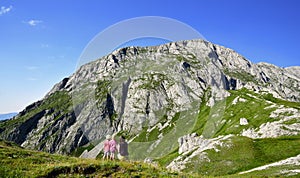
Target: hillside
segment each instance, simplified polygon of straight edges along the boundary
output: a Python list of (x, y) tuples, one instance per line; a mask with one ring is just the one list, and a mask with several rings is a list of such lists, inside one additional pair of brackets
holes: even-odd
[[(74, 74), (55, 85), (43, 99), (28, 106), (13, 119), (8, 121), (0, 122), (0, 138), (14, 142), (23, 147), (52, 153), (75, 154), (79, 155), (85, 148), (89, 148), (88, 157), (96, 157), (100, 150), (102, 142), (107, 134), (124, 135), (129, 142), (130, 160), (146, 160), (175, 171), (192, 172), (202, 175), (220, 176), (225, 175), (234, 175), (260, 167), (266, 166), (262, 171), (256, 171), (248, 173), (262, 175), (269, 171), (269, 175), (278, 175), (299, 174), (300, 103), (300, 89), (299, 67), (281, 68), (271, 64), (263, 63), (254, 64), (233, 50), (201, 40), (190, 40), (186, 41), (175, 42), (153, 47), (130, 47), (117, 50), (108, 55), (80, 67)], [(279, 162), (288, 159), (297, 160), (287, 165), (283, 165)]]
[(189, 176), (183, 174), (173, 173), (161, 168), (138, 162), (107, 161), (90, 159), (80, 159), (75, 157), (71, 157), (29, 150), (24, 149), (10, 142), (7, 142), (0, 140), (0, 177), (150, 177), (168, 177)]
[[(70, 157), (56, 154), (50, 154), (42, 152), (23, 149), (13, 143), (0, 140), (0, 177), (207, 177), (200, 174), (192, 174), (172, 172), (163, 168), (139, 162), (127, 162), (115, 160), (116, 161), (105, 161), (97, 159), (83, 159), (74, 157)], [(289, 177), (298, 176), (294, 173), (287, 170), (289, 169), (296, 170), (300, 167), (290, 164), (293, 160), (289, 162), (284, 160), (283, 163), (276, 165), (270, 165), (271, 168), (260, 169), (242, 173), (243, 174), (234, 174), (226, 177), (243, 177), (262, 176), (289, 175)], [(274, 172), (278, 172), (280, 174), (274, 174)], [(300, 160), (298, 155), (298, 160)]]

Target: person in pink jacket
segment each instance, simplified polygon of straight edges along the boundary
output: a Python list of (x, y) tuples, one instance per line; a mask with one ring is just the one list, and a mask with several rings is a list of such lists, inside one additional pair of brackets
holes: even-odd
[(115, 159), (115, 154), (117, 150), (117, 143), (115, 139), (114, 140), (114, 136), (111, 137), (113, 138), (109, 141), (110, 149), (110, 159), (113, 160)]
[(104, 146), (103, 150), (104, 152), (103, 159), (109, 159), (110, 153), (110, 141), (111, 137), (112, 136), (108, 135), (107, 134), (106, 139), (104, 142)]

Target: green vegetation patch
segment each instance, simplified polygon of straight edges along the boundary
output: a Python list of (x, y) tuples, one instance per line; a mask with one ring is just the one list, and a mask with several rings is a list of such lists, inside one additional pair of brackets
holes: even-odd
[(206, 90), (201, 100), (198, 117), (196, 121), (193, 129), (192, 132), (197, 133), (199, 135), (201, 135), (203, 133), (204, 127), (207, 122), (211, 109), (210, 107), (206, 105), (208, 101), (211, 96), (211, 92), (209, 88), (208, 90)]
[(280, 166), (276, 166), (268, 167), (267, 169), (259, 170), (251, 172), (244, 174), (239, 174), (232, 177), (284, 177), (295, 178), (299, 178), (299, 173), (291, 171), (294, 170), (299, 170), (299, 165), (282, 165)]
[(300, 154), (300, 137), (287, 137), (267, 139), (252, 139), (245, 137), (235, 136), (225, 142), (226, 146), (216, 148), (220, 151), (211, 150), (207, 150), (205, 153), (208, 159), (204, 159), (200, 157), (194, 157), (189, 165), (187, 165), (187, 169), (185, 171), (197, 173), (201, 175), (209, 175), (216, 176), (236, 174), (240, 172), (252, 169), (261, 166), (282, 160)]
[[(165, 135), (171, 131), (174, 127), (176, 123), (180, 116), (180, 112), (176, 113), (175, 113), (174, 117), (171, 120), (169, 125), (165, 127), (161, 130), (159, 130), (158, 126), (153, 126), (156, 127), (150, 130), (152, 131), (148, 132), (147, 129), (148, 131), (148, 127), (144, 127), (142, 131), (140, 133), (134, 140), (134, 142), (149, 142), (157, 140), (160, 133), (161, 133), (164, 135)], [(166, 116), (163, 116), (161, 120), (157, 124), (161, 123), (162, 125), (166, 123), (167, 121), (167, 120)]]
[(300, 109), (300, 103), (298, 102), (293, 102), (285, 100), (279, 99), (280, 98), (275, 98), (272, 94), (268, 93), (269, 94), (264, 94), (260, 95), (260, 97), (266, 100), (270, 101), (279, 105), (283, 105), (287, 107), (295, 108), (296, 109)]
[(95, 146), (92, 144), (90, 144), (88, 145), (76, 148), (70, 155), (72, 156), (79, 157), (85, 150), (89, 151), (93, 149)]
[(259, 83), (256, 78), (256, 77), (252, 75), (249, 73), (247, 73), (243, 71), (238, 71), (240, 70), (233, 71), (228, 69), (224, 69), (224, 73), (229, 76), (236, 79), (239, 79), (244, 82), (253, 82), (253, 83), (258, 85)]
[[(277, 108), (275, 107), (267, 107), (271, 105), (271, 104), (267, 102), (263, 99), (259, 98), (259, 95), (255, 94), (255, 93), (248, 90), (240, 90), (238, 91), (230, 91), (231, 96), (226, 99), (226, 111), (224, 112), (223, 119), (227, 123), (218, 131), (217, 135), (236, 134), (240, 133), (243, 129), (252, 128), (257, 128), (264, 123), (269, 122), (275, 121), (277, 118), (269, 118), (270, 114)], [(245, 117), (248, 121), (248, 125), (240, 125), (240, 119)], [(233, 100), (237, 98), (245, 100), (233, 104)]]
[(100, 80), (97, 82), (97, 86), (95, 91), (96, 101), (97, 99), (98, 103), (102, 103), (104, 99), (105, 101), (107, 97), (107, 94), (110, 92), (110, 88), (111, 82), (107, 80)]
[[(230, 96), (225, 99), (221, 101), (216, 102), (214, 106), (212, 107), (207, 106), (206, 104), (211, 96), (209, 89), (205, 92), (200, 105), (198, 118), (194, 126), (193, 131), (199, 135), (203, 135), (208, 138), (216, 137), (220, 135), (235, 134), (241, 133), (243, 129), (256, 128), (265, 123), (277, 121), (281, 117), (275, 118), (271, 118), (270, 114), (282, 105), (286, 107), (291, 107), (299, 110), (299, 103), (291, 102), (275, 98), (270, 94), (264, 94), (256, 93), (244, 88), (240, 90), (229, 90)], [(247, 119), (248, 123), (247, 125), (240, 125), (240, 121), (241, 117)], [(298, 122), (298, 120), (294, 119), (289, 122), (290, 124)]]
[(283, 124), (290, 125), (297, 123), (300, 123), (300, 118), (296, 118), (286, 121), (284, 121)]
[(179, 156), (178, 150), (180, 149), (177, 148), (175, 149), (174, 150), (174, 151), (160, 158), (155, 160), (156, 161), (160, 164), (159, 165), (163, 166), (164, 167), (170, 164), (173, 160)]
[(195, 55), (190, 53), (189, 55), (188, 53), (186, 57), (185, 57), (181, 55), (176, 55), (176, 60), (180, 62), (186, 62), (194, 67), (199, 67), (200, 63), (199, 59), (198, 61)]
[(139, 49), (138, 47), (138, 52), (142, 54), (145, 53), (147, 53), (149, 51), (145, 48), (140, 47)]
[(164, 80), (168, 80), (168, 77), (166, 75), (159, 73), (147, 73), (143, 75), (139, 80), (142, 80), (143, 82), (144, 83), (140, 85), (139, 88), (144, 89), (156, 89), (161, 86), (161, 85)]
[(88, 159), (83, 159), (41, 152), (26, 150), (19, 147), (9, 142), (5, 142), (1, 140), (0, 143), (0, 173), (1, 177), (181, 177), (187, 175), (167, 171), (166, 169), (138, 162), (114, 161), (108, 161)]
[(158, 139), (159, 132), (158, 128), (156, 128), (152, 129), (149, 133), (147, 130), (147, 127), (144, 127), (140, 134), (133, 140), (136, 142), (148, 142), (153, 141)]
[[(142, 132), (129, 144), (129, 150), (131, 159), (136, 160), (142, 160), (146, 158), (150, 158), (152, 159), (159, 160), (160, 158), (170, 154), (176, 149), (178, 149), (178, 138), (191, 132), (191, 127), (193, 126), (195, 119), (191, 119), (196, 117), (195, 112), (183, 111), (185, 112), (181, 112), (175, 113), (172, 119), (167, 120), (166, 117), (162, 117), (162, 118), (150, 131), (145, 127)], [(165, 124), (168, 123), (165, 127), (161, 128), (157, 124)], [(161, 135), (161, 137), (157, 136)]]

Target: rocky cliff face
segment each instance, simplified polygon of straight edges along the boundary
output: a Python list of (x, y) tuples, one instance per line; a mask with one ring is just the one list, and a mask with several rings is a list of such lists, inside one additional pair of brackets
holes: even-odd
[[(265, 134), (264, 130), (273, 119), (279, 122), (279, 130), (284, 130), (278, 136), (299, 135), (298, 125), (283, 129), (282, 126), (292, 125), (284, 121), (289, 121), (294, 124), (299, 124), (300, 81), (299, 72), (299, 67), (281, 68), (265, 63), (254, 64), (232, 50), (203, 40), (192, 40), (171, 43), (159, 46), (142, 48), (138, 47), (130, 47), (117, 50), (102, 58), (82, 66), (72, 75), (54, 86), (44, 99), (29, 106), (12, 120), (0, 123), (0, 134), (2, 138), (13, 141), (25, 147), (59, 153), (70, 153), (76, 148), (89, 143), (103, 140), (106, 134), (124, 134), (131, 140), (132, 159), (143, 159), (147, 157), (158, 158), (173, 154), (177, 150), (178, 157), (172, 162), (168, 161), (169, 166), (177, 170), (184, 169), (191, 159), (201, 153), (202, 144), (208, 144), (210, 149), (221, 144), (222, 140), (232, 138), (225, 136), (230, 134), (244, 136), (255, 139), (273, 137), (273, 135)], [(292, 109), (291, 113), (284, 111), (275, 116), (275, 111), (280, 108)], [(285, 119), (289, 114), (297, 116)], [(182, 154), (191, 154), (183, 159)], [(194, 155), (189, 152), (197, 150)], [(187, 136), (194, 133), (191, 139)]]

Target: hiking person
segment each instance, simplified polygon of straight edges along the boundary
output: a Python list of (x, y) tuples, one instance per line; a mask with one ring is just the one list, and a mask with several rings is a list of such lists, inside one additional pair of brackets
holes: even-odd
[(128, 144), (125, 140), (125, 137), (123, 136), (121, 136), (118, 150), (119, 151), (118, 158), (121, 160), (127, 160), (128, 158)]
[(110, 153), (110, 142), (111, 136), (110, 135), (106, 135), (106, 140), (104, 142), (104, 149), (103, 147), (104, 152), (103, 159), (109, 159)]
[(109, 140), (110, 150), (110, 159), (113, 160), (115, 159), (115, 153), (117, 150), (116, 146), (117, 148), (117, 143), (113, 135), (110, 141)]

